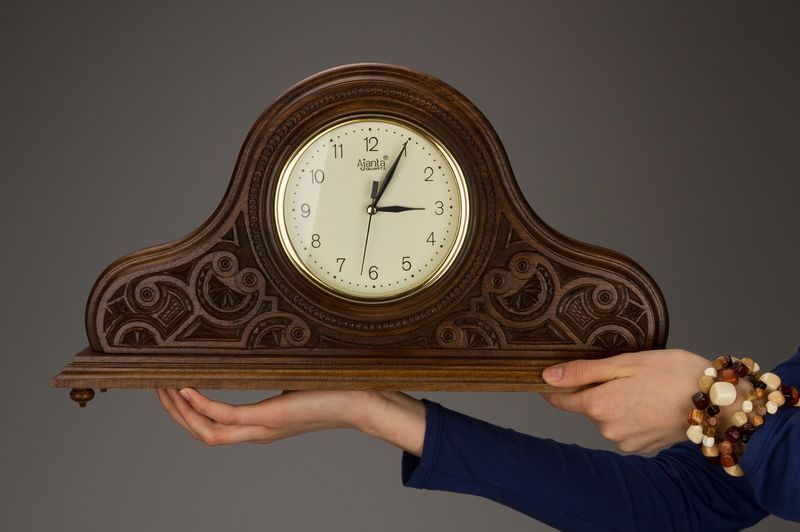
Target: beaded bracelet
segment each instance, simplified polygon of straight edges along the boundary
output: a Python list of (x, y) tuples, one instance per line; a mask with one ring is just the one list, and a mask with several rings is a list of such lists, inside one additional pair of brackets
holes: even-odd
[[(765, 414), (774, 414), (783, 405), (800, 407), (800, 393), (795, 386), (782, 386), (779, 375), (769, 372), (761, 374), (759, 366), (750, 358), (737, 358), (726, 355), (717, 357), (698, 382), (700, 391), (691, 396), (694, 406), (688, 416), (689, 427), (686, 432), (688, 438), (700, 447), (703, 455), (711, 462), (720, 464), (727, 473), (733, 476), (742, 476), (744, 472), (738, 463), (752, 435), (759, 426), (763, 425)], [(742, 377), (747, 377), (754, 387), (747, 393), (739, 410), (731, 418), (731, 425), (726, 429), (722, 438), (715, 438), (717, 430), (717, 416), (721, 407), (733, 404), (737, 397), (736, 385)]]

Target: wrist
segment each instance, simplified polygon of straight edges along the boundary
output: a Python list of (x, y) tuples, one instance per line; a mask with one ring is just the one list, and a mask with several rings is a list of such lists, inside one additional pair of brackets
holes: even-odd
[(360, 414), (353, 427), (367, 435), (381, 439), (417, 456), (421, 456), (424, 438), (426, 413), (424, 404), (420, 401), (401, 392), (385, 391), (374, 391), (363, 397), (363, 408), (359, 408)]

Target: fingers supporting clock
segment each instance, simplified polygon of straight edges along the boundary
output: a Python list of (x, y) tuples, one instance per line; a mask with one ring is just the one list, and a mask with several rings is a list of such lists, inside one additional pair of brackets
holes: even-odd
[(180, 425), (194, 438), (199, 440), (200, 438), (198, 434), (189, 426), (178, 411), (170, 394), (167, 389), (156, 389), (157, 395), (162, 405), (169, 415)]
[(165, 391), (169, 399), (171, 399), (174, 410), (184, 422), (178, 422), (188, 430), (192, 436), (210, 446), (246, 442), (267, 443), (275, 440), (273, 432), (265, 427), (254, 425), (227, 425), (219, 422), (197, 411), (177, 390), (169, 389)]

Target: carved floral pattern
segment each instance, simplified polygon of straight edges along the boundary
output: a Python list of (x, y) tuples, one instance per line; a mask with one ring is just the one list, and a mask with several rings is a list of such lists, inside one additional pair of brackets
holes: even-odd
[(121, 283), (103, 303), (104, 312), (100, 325), (100, 335), (105, 352), (121, 352), (152, 349), (163, 351), (171, 349), (217, 347), (220, 341), (227, 348), (257, 349), (262, 348), (297, 347), (305, 345), (311, 337), (310, 329), (304, 321), (294, 314), (278, 310), (277, 298), (267, 293), (267, 282), (261, 270), (252, 266), (242, 266), (242, 262), (255, 263), (238, 236), (244, 227), (241, 216), (235, 232), (230, 231), (208, 250), (183, 264), (166, 270), (143, 273), (125, 283)]
[(472, 298), (469, 311), (460, 311), (442, 321), (437, 329), (436, 338), (440, 347), (473, 349), (482, 348), (549, 350), (593, 350), (607, 352), (619, 352), (643, 349), (654, 336), (654, 323), (643, 292), (617, 274), (588, 267), (563, 257), (557, 257), (546, 248), (527, 237), (517, 234), (504, 217), (501, 222), (499, 244), (493, 254), (495, 267), (489, 267), (483, 277), (480, 296)]

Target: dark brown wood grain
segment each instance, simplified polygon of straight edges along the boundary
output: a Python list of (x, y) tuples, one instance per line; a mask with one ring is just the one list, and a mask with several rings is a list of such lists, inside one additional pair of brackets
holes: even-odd
[[(634, 261), (618, 253), (570, 239), (547, 226), (531, 209), (520, 192), (503, 147), (491, 125), (471, 102), (447, 84), (417, 71), (391, 65), (359, 64), (330, 69), (295, 85), (260, 116), (246, 138), (227, 191), (218, 208), (202, 226), (182, 240), (136, 252), (113, 263), (98, 278), (87, 304), (86, 323), (89, 345), (50, 384), (78, 389), (175, 387), (273, 389), (554, 390), (541, 381), (541, 369), (558, 361), (664, 347), (667, 336), (667, 309), (662, 295), (653, 279)], [(335, 120), (369, 111), (409, 120), (436, 135), (451, 150), (464, 172), (471, 202), (469, 228), (461, 253), (447, 273), (430, 287), (398, 302), (365, 305), (332, 297), (302, 276), (282, 252), (272, 214), (277, 177), (293, 149), (316, 130)]]

